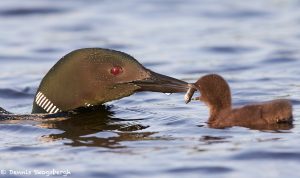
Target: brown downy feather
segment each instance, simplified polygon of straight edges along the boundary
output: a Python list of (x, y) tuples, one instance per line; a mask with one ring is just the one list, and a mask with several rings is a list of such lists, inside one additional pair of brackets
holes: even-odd
[[(222, 128), (234, 126), (239, 126), (251, 128), (255, 128), (262, 129), (266, 128), (269, 129), (271, 125), (282, 123), (292, 123), (293, 119), (292, 114), (292, 106), (290, 101), (282, 99), (261, 103), (248, 105), (238, 108), (232, 108), (231, 99), (231, 95), (230, 88), (226, 81), (220, 76), (216, 74), (210, 74), (200, 78), (194, 85), (201, 93), (199, 100), (204, 102), (209, 108), (210, 112), (210, 116), (208, 122), (209, 126), (216, 128)], [(186, 97), (189, 99), (192, 97), (193, 92)], [(277, 126), (273, 128), (278, 128)]]

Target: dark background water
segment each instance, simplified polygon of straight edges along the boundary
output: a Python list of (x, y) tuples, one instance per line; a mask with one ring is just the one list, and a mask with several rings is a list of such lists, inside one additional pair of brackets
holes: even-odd
[(223, 129), (211, 129), (206, 126), (208, 115), (207, 108), (197, 101), (187, 105), (183, 103), (183, 94), (173, 94), (169, 96), (158, 93), (141, 93), (106, 104), (111, 108), (95, 118), (87, 114), (82, 118), (60, 121), (0, 121), (0, 170), (70, 170), (73, 177), (215, 177), (273, 177), (299, 177), (300, 147), (299, 131), (300, 97), (300, 51), (300, 2), (295, 0), (258, 0), (248, 1), (228, 0), (224, 1), (210, 0), (157, 0), (151, 1), (141, 0), (113, 1), (79, 0), (75, 1), (31, 0), (26, 1), (2, 0), (0, 6), (0, 106), (15, 113), (30, 113), (34, 94), (41, 79), (54, 63), (67, 53), (77, 48), (90, 47), (110, 48), (123, 51), (132, 55), (147, 67), (155, 71), (190, 82), (197, 80), (200, 76), (209, 73), (219, 73), (227, 79), (232, 89), (234, 103), (237, 105), (280, 98), (292, 99), (294, 107), (294, 127), (286, 130), (254, 130), (238, 127)]

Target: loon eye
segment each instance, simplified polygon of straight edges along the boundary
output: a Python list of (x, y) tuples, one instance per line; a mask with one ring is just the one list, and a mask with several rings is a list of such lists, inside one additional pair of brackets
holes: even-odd
[(111, 68), (110, 73), (116, 76), (117, 75), (121, 74), (123, 71), (122, 67), (118, 66), (113, 66), (115, 67)]

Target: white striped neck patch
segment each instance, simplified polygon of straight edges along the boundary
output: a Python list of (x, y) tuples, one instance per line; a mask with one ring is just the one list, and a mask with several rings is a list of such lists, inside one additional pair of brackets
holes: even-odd
[(43, 109), (48, 113), (52, 114), (55, 113), (63, 111), (60, 109), (51, 102), (43, 93), (39, 92), (38, 92), (36, 96), (35, 103)]

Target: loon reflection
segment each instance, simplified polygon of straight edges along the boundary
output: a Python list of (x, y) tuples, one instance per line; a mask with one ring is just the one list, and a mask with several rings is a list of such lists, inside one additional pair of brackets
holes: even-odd
[(63, 119), (50, 119), (44, 120), (37, 125), (40, 127), (50, 129), (57, 129), (63, 132), (43, 136), (41, 140), (45, 141), (68, 140), (63, 144), (73, 146), (90, 146), (95, 147), (118, 148), (122, 148), (126, 147), (120, 142), (127, 141), (133, 141), (161, 139), (157, 137), (150, 137), (157, 132), (141, 132), (145, 129), (149, 127), (149, 126), (139, 124), (137, 120), (126, 120), (115, 117), (113, 110), (111, 112), (112, 106), (97, 106), (93, 107), (85, 108), (80, 108), (76, 110), (71, 113), (67, 113), (67, 116)]

